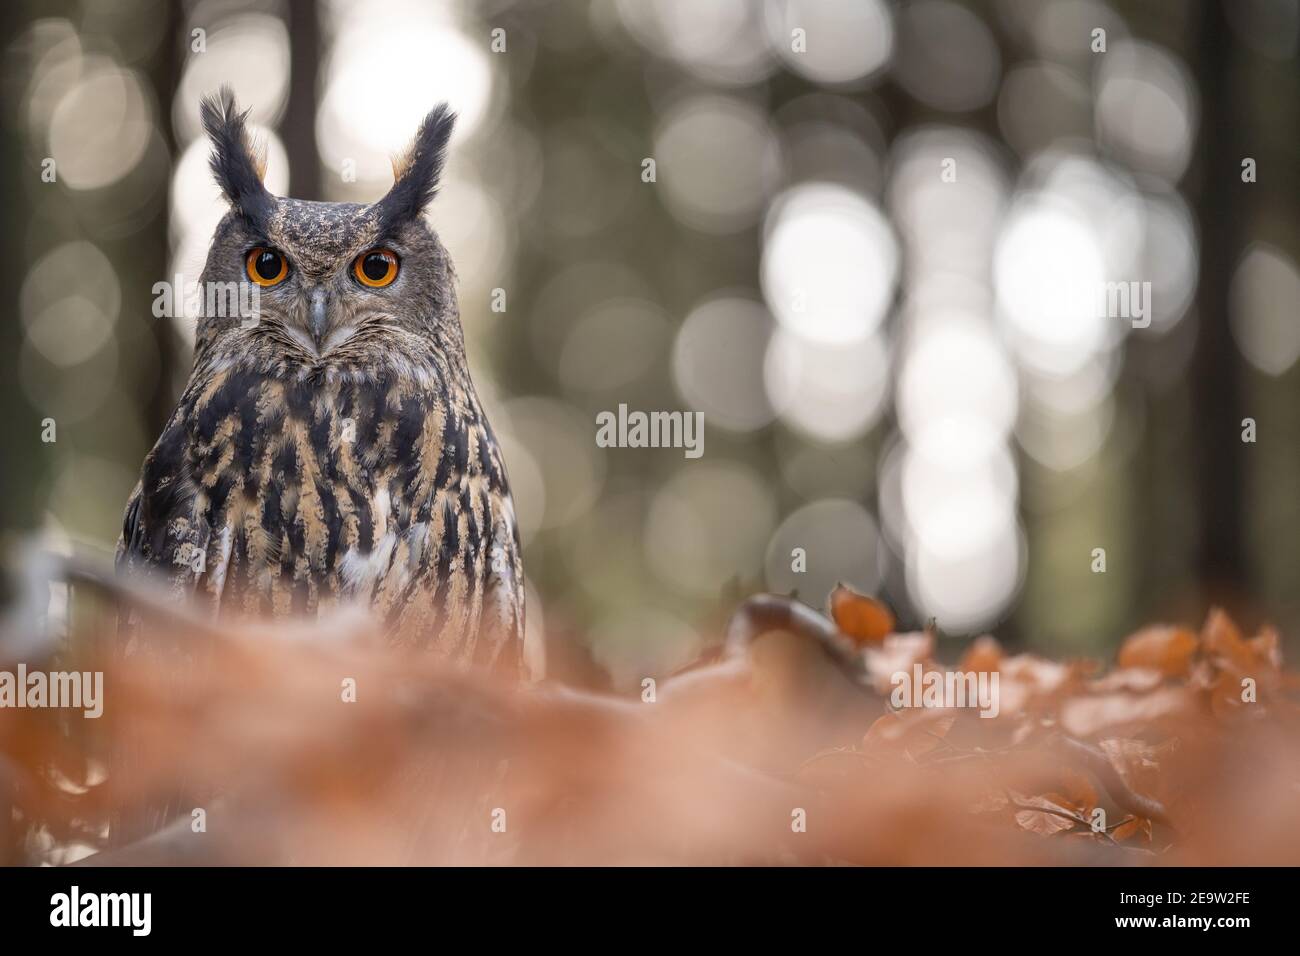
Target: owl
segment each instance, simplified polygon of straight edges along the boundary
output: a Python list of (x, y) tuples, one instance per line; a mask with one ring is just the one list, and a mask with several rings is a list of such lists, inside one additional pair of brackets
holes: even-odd
[(427, 649), (458, 665), (475, 665), (516, 677), (522, 662), (523, 576), (517, 526), (502, 454), (470, 378), (450, 256), (424, 216), (436, 193), (455, 116), (443, 104), (426, 116), (405, 156), (394, 161), (394, 185), (372, 204), (313, 202), (273, 196), (263, 184), (264, 163), (228, 88), (202, 102), (202, 123), (212, 145), (211, 169), (229, 207), (215, 231), (200, 280), (201, 290), (241, 288), (257, 306), (241, 314), (217, 315), (222, 296), (205, 295), (189, 382), (150, 453), (127, 505), (116, 559), (120, 571), (160, 573), (173, 591), (221, 618), (308, 619), (351, 604), (367, 608), (392, 645)]

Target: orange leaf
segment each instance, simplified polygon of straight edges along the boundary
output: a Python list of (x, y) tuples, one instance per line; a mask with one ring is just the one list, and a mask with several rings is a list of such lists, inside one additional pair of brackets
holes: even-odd
[(1117, 693), (1089, 696), (1077, 696), (1064, 701), (1060, 708), (1061, 723), (1068, 732), (1079, 737), (1087, 737), (1105, 729), (1124, 726), (1142, 726), (1153, 721), (1183, 717), (1193, 712), (1193, 696), (1182, 686), (1169, 686), (1156, 691), (1140, 695)]
[(1275, 628), (1266, 625), (1257, 636), (1248, 640), (1247, 644), (1257, 660), (1262, 663), (1267, 664), (1270, 670), (1279, 670), (1282, 665), (1282, 660), (1280, 636)]
[(1113, 830), (1112, 837), (1118, 842), (1124, 842), (1137, 836), (1141, 842), (1150, 842), (1152, 826), (1150, 819), (1143, 817), (1135, 817), (1121, 824)]
[(996, 639), (989, 635), (985, 635), (976, 639), (965, 652), (958, 669), (964, 672), (985, 673), (991, 673), (999, 670), (1003, 657), (1002, 647)]
[(877, 644), (894, 631), (895, 619), (888, 607), (873, 598), (860, 594), (843, 584), (838, 584), (830, 596), (831, 614), (839, 630), (860, 645)]
[(882, 641), (878, 649), (870, 648), (865, 651), (867, 669), (878, 691), (886, 694), (891, 690), (893, 676), (899, 672), (910, 673), (916, 663), (926, 664), (934, 651), (934, 637), (928, 632), (914, 632), (905, 634), (891, 634)]
[(1227, 670), (1210, 679), (1209, 696), (1211, 711), (1215, 717), (1222, 718), (1232, 717), (1243, 709), (1244, 702), (1242, 696), (1243, 688), (1242, 677), (1237, 673)]
[(1185, 676), (1198, 646), (1197, 636), (1186, 629), (1169, 626), (1150, 626), (1130, 636), (1121, 647), (1118, 658), (1119, 666), (1125, 668), (1142, 668), (1158, 671), (1169, 677)]
[(1251, 648), (1242, 637), (1240, 631), (1230, 617), (1221, 608), (1213, 608), (1209, 614), (1202, 630), (1202, 644), (1205, 651), (1220, 667), (1229, 666), (1239, 671), (1248, 672), (1256, 665), (1255, 656)]
[(1124, 782), (1136, 793), (1167, 802), (1170, 795), (1170, 781), (1162, 772), (1161, 761), (1176, 752), (1178, 744), (1176, 739), (1154, 746), (1141, 740), (1129, 738), (1109, 738), (1098, 741), (1097, 746), (1107, 757)]
[(1016, 821), (1023, 829), (1043, 835), (1051, 835), (1060, 831), (1072, 829), (1073, 825), (1070, 821), (1054, 814), (1031, 810), (1019, 810), (1015, 815)]
[[(1017, 795), (1015, 803), (1021, 807), (1015, 814), (1016, 823), (1023, 829), (1043, 835), (1050, 835), (1073, 828), (1077, 819), (1077, 813), (1073, 808), (1062, 805), (1057, 794), (1049, 794), (1044, 797)], [(1030, 809), (1026, 807), (1040, 807), (1043, 809)], [(1069, 815), (1069, 819), (1061, 814)]]
[(1074, 672), (1070, 665), (1052, 661), (1029, 654), (1020, 654), (1004, 660), (999, 667), (1005, 681), (1012, 681), (1024, 684), (1036, 694), (1051, 696), (1064, 692), (1068, 689)]
[[(1071, 807), (1078, 810), (1086, 816), (1098, 805), (1098, 793), (1087, 776), (1070, 768), (1066, 768), (1062, 775), (1062, 791), (1060, 799)], [(1059, 795), (1051, 794), (1054, 798)]]
[(1126, 692), (1142, 694), (1155, 690), (1163, 683), (1164, 676), (1160, 671), (1143, 668), (1134, 667), (1117, 669), (1108, 674), (1089, 683), (1088, 690), (1095, 694), (1104, 694), (1114, 692)]
[(863, 739), (863, 749), (869, 751), (905, 751), (914, 758), (922, 755), (938, 747), (955, 722), (955, 716), (942, 710), (923, 709), (884, 714), (872, 724)]

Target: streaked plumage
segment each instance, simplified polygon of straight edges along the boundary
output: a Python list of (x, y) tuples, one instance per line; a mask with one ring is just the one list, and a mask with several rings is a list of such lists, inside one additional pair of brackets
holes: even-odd
[[(214, 143), (213, 169), (232, 207), (214, 235), (202, 282), (243, 281), (249, 249), (274, 248), (288, 260), (290, 277), (261, 292), (260, 320), (249, 328), (236, 317), (205, 316), (199, 320), (193, 371), (174, 413), (144, 463), (141, 480), (127, 506), (118, 566), (162, 571), (177, 591), (192, 593), (217, 613), (278, 618), (313, 615), (352, 602), (374, 609), (394, 644), (428, 648), (459, 663), (476, 663), (513, 674), (519, 666), (523, 623), (522, 571), (514, 513), (501, 454), (469, 377), (449, 257), (421, 214), (435, 193), (453, 117), (441, 107), (426, 118), (389, 194), (372, 205), (275, 199), (265, 190), (240, 114), (228, 94), (204, 104), (204, 123)], [(397, 278), (387, 288), (365, 288), (352, 273), (359, 256), (383, 246), (401, 259)]]

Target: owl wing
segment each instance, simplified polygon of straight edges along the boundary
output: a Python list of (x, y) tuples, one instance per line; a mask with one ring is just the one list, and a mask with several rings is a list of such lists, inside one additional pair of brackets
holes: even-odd
[(343, 586), (372, 605), (394, 644), (434, 649), (444, 659), (519, 676), (524, 626), (524, 586), (516, 521), (500, 449), (476, 401), (469, 399), (444, 405), (413, 399), (402, 408), (402, 423), (389, 446), (396, 456), (384, 499), (388, 531), (367, 554), (344, 558)]
[(221, 578), (229, 558), (229, 550), (212, 549), (213, 530), (204, 518), (199, 507), (200, 489), (190, 475), (187, 458), (188, 439), (179, 408), (145, 460), (140, 479), (128, 500), (116, 553), (118, 571), (130, 574), (147, 573), (161, 579), (174, 595), (184, 598), (192, 595), (206, 578)]
[(360, 600), (369, 601), (393, 644), (430, 649), (456, 663), (494, 670), (513, 678), (520, 672), (524, 623), (524, 591), (520, 552), (510, 497), (480, 488), (475, 492), (445, 490), (434, 494), (426, 519), (389, 532), (374, 552), (355, 561), (344, 558), (343, 586)]
[(497, 515), (493, 523), (494, 532), (488, 562), (488, 577), (480, 622), (480, 636), (475, 652), (476, 661), (513, 679), (521, 675), (523, 668), (523, 647), (525, 628), (525, 592), (520, 547), (512, 500), (508, 495), (496, 501)]
[[(128, 503), (117, 553), (118, 570), (125, 573), (144, 572), (163, 579), (177, 598), (194, 599), (215, 615), (228, 609), (284, 614), (297, 596), (291, 572), (303, 549), (282, 548), (287, 528), (299, 515), (297, 507), (301, 470), (297, 459), (299, 435), (285, 431), (283, 391), (256, 369), (227, 367), (207, 374), (195, 374), (142, 468), (141, 478)], [(282, 509), (282, 493), (294, 503)], [(273, 607), (272, 596), (286, 600)], [(290, 564), (287, 570), (281, 567), (282, 557)]]

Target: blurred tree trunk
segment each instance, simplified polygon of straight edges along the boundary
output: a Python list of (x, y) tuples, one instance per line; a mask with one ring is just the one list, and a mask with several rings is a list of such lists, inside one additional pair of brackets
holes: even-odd
[[(172, 124), (172, 105), (180, 83), (185, 53), (188, 49), (189, 38), (183, 7), (179, 4), (165, 4), (167, 23), (162, 42), (147, 68), (147, 76), (157, 100), (158, 117), (157, 130), (174, 164), (179, 158), (180, 146), (176, 140)], [(158, 359), (159, 374), (155, 378), (151, 393), (139, 396), (143, 406), (143, 416), (150, 436), (160, 433), (178, 398), (173, 387), (179, 371), (183, 380), (185, 371), (175, 368), (182, 360), (183, 349), (177, 341), (173, 324), (164, 318), (150, 322)], [(168, 224), (171, 204), (170, 187), (168, 183), (168, 200), (160, 208), (159, 214), (139, 231), (138, 240), (149, 247), (149, 257), (155, 264), (151, 269), (157, 277), (169, 277), (171, 250)], [(125, 264), (115, 262), (115, 267), (122, 268)]]
[(1219, 2), (1201, 4), (1197, 51), (1202, 103), (1199, 217), (1202, 268), (1196, 302), (1198, 333), (1192, 368), (1198, 434), (1194, 443), (1200, 534), (1197, 570), (1211, 600), (1229, 599), (1240, 592), (1244, 574), (1244, 550), (1242, 544), (1242, 407), (1240, 359), (1229, 329), (1229, 285), (1242, 244), (1243, 186), (1240, 176), (1243, 136), (1242, 108), (1235, 100), (1236, 80), (1233, 35)]
[(287, 111), (281, 130), (286, 148), (292, 180), (290, 194), (298, 198), (317, 200), (323, 199), (321, 170), (315, 138), (317, 92), (321, 39), (316, 0), (289, 0), (288, 27), (291, 39), (290, 89)]
[[(36, 490), (44, 485), (47, 462), (40, 443), (40, 418), (24, 397), (18, 373), (18, 363), (25, 330), (19, 319), (19, 294), (27, 258), (22, 249), (22, 231), (18, 225), (31, 217), (24, 177), (39, 177), (40, 169), (28, 167), (24, 161), (23, 126), (18, 109), (0, 110), (0, 206), (5, 212), (5, 226), (0, 231), (0, 308), (8, 320), (0, 323), (0, 399), (6, 412), (0, 425), (0, 438), (9, 458), (4, 468), (0, 468), (0, 529), (27, 528), (36, 520), (34, 505)], [(22, 10), (18, 4), (0, 4), (0, 36), (15, 37), (22, 26)], [(17, 47), (11, 47), (5, 57), (6, 70), (30, 69), (32, 64), (19, 62)]]

